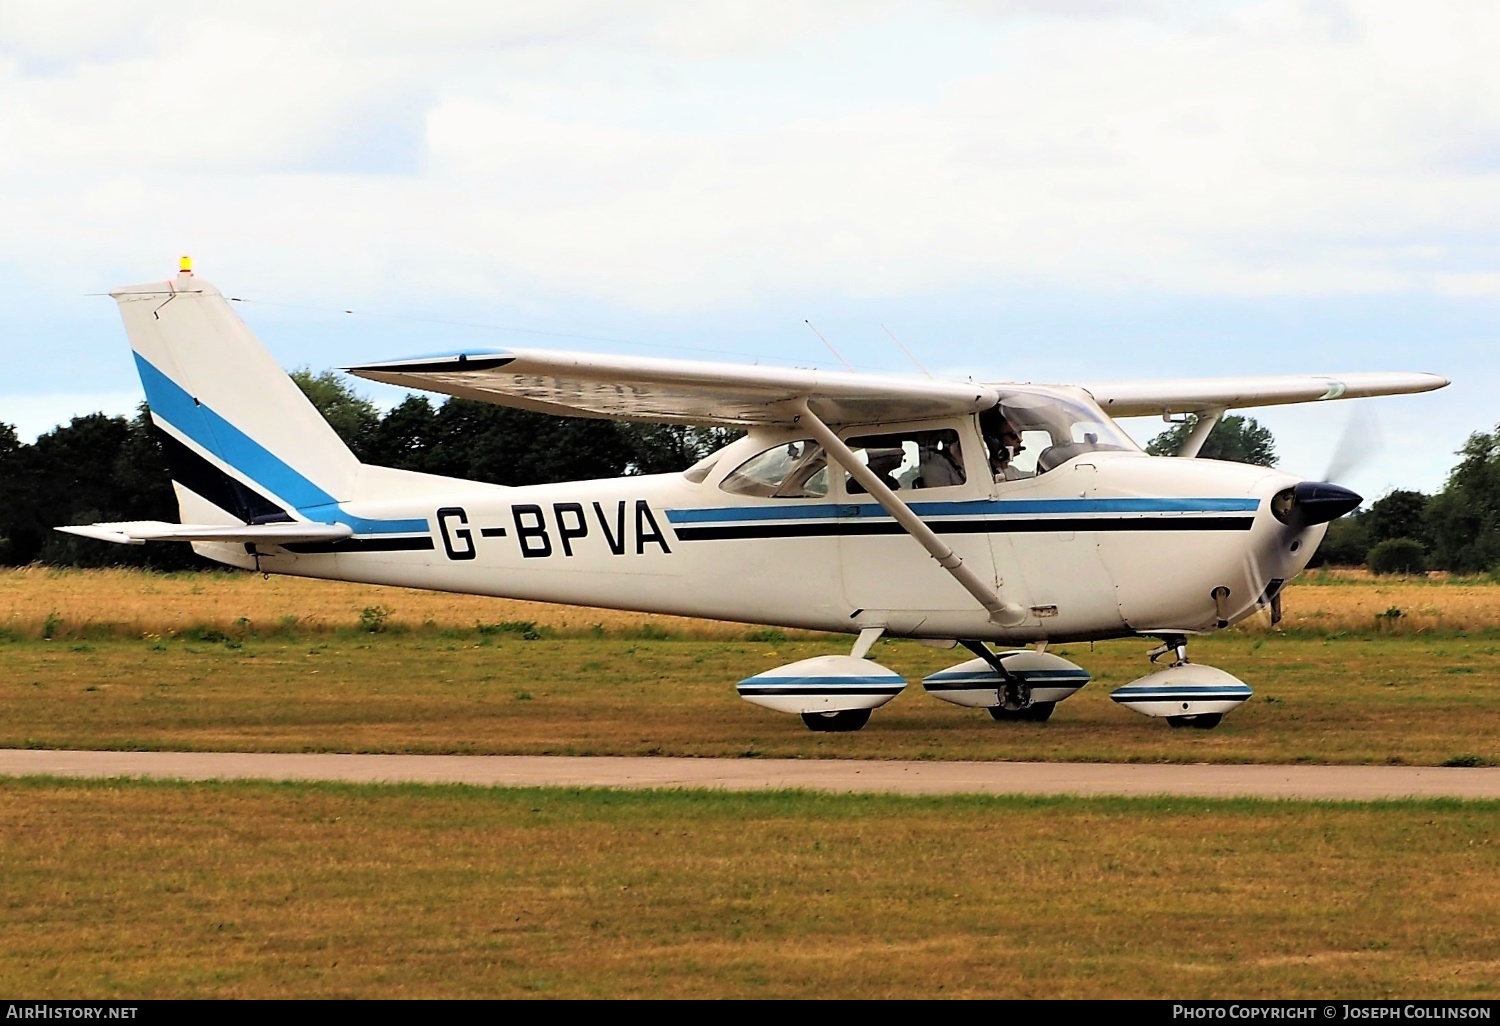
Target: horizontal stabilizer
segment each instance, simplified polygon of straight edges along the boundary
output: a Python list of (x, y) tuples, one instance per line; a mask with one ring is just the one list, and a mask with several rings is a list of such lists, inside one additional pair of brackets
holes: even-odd
[(170, 541), (241, 542), (274, 545), (320, 541), (335, 541), (350, 537), (353, 532), (349, 525), (295, 522), (248, 525), (186, 525), (155, 521), (134, 521), (58, 527), (58, 531), (92, 539), (122, 544), (143, 544), (148, 541)]

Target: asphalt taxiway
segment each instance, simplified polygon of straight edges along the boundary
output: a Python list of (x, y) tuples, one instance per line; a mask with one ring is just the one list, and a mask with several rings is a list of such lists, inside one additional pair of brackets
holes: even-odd
[(1341, 800), (1420, 798), (1500, 799), (1500, 767), (1458, 767), (882, 761), (637, 757), (477, 756), (354, 754), (68, 751), (0, 749), (0, 776), (216, 780), (329, 781), (369, 783), (449, 783), (511, 787), (707, 788), (734, 791), (793, 789), (846, 793), (1179, 796)]

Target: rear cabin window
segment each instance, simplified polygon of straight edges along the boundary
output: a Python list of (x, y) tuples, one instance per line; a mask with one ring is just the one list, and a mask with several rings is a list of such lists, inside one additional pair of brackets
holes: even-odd
[[(856, 456), (888, 487), (897, 492), (963, 485), (966, 479), (958, 433), (952, 429), (914, 431), (850, 438), (847, 443)], [(865, 494), (865, 489), (850, 474), (845, 480), (848, 494)]]
[(683, 472), (683, 477), (691, 483), (700, 484), (704, 482), (717, 464), (720, 456), (716, 453), (704, 459)]
[(773, 447), (749, 459), (724, 478), (719, 487), (727, 493), (767, 498), (791, 498), (824, 497), (828, 495), (829, 475), (826, 456), (820, 445), (810, 440), (798, 440)]

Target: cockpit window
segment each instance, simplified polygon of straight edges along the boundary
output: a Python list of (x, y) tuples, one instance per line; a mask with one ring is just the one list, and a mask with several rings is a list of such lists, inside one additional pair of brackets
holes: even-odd
[(752, 457), (724, 478), (719, 487), (728, 493), (760, 497), (783, 498), (824, 497), (828, 494), (829, 478), (826, 456), (821, 447), (811, 440), (799, 440), (781, 444)]
[[(847, 443), (856, 456), (872, 470), (881, 481), (894, 491), (944, 487), (963, 484), (966, 480), (958, 433), (951, 429), (906, 432), (850, 438)], [(865, 494), (865, 489), (851, 476), (846, 477), (845, 490), (850, 494)]]
[(1013, 480), (1041, 475), (1082, 453), (1105, 450), (1139, 451), (1134, 443), (1095, 405), (1084, 399), (1050, 393), (1008, 390), (1002, 393), (1000, 404), (979, 415), (980, 428), (989, 453), (991, 468), (997, 479)]

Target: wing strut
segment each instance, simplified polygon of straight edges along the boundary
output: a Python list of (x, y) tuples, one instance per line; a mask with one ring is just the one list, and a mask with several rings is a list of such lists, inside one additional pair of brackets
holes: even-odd
[(798, 414), (798, 420), (839, 464), (843, 466), (896, 521), (909, 534), (988, 611), (991, 622), (1001, 626), (1017, 626), (1025, 620), (1025, 611), (1020, 605), (1006, 602), (971, 568), (887, 486), (861, 462), (842, 440), (818, 417), (812, 413), (805, 399), (800, 399), (791, 404)]
[(1214, 428), (1227, 411), (1223, 407), (1206, 409), (1200, 413), (1192, 431), (1176, 455), (1182, 458), (1196, 458)]

